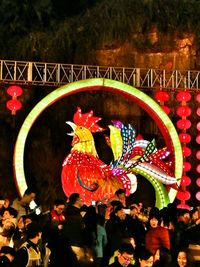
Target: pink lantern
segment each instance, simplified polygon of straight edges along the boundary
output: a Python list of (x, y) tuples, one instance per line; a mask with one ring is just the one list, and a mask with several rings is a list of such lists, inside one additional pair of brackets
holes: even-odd
[(11, 110), (13, 115), (15, 115), (17, 110), (21, 109), (22, 105), (21, 102), (15, 99), (10, 99), (12, 100), (7, 101), (6, 105), (9, 110)]
[(189, 129), (191, 126), (191, 121), (186, 119), (181, 119), (177, 121), (177, 127), (180, 129), (184, 130), (185, 129)]
[(200, 115), (200, 107), (198, 107), (196, 111), (196, 113), (199, 117)]
[(196, 198), (199, 202), (200, 200), (200, 192), (199, 190), (196, 194)]
[(167, 106), (163, 106), (163, 105), (160, 107), (164, 110), (167, 115), (170, 113), (170, 108)]
[(191, 100), (191, 93), (187, 91), (182, 91), (180, 92), (176, 95), (176, 99), (181, 102), (187, 102)]
[(200, 187), (200, 179), (199, 177), (196, 181), (197, 186)]
[(183, 146), (182, 149), (183, 156), (188, 157), (191, 155), (191, 149), (189, 147)]
[(191, 181), (191, 180), (188, 176), (184, 175), (183, 175), (181, 179), (181, 181), (180, 185), (182, 186), (186, 186), (190, 185)]
[(183, 171), (187, 172), (191, 170), (191, 164), (188, 162), (183, 162)]
[(200, 143), (200, 133), (196, 138), (196, 141), (199, 145)]
[(196, 153), (196, 157), (199, 161), (200, 159), (200, 151), (199, 149)]
[(200, 103), (200, 93), (198, 93), (195, 98), (196, 98), (196, 101)]
[(187, 106), (182, 106), (178, 107), (176, 111), (177, 115), (181, 117), (184, 116), (186, 117), (191, 115), (191, 108)]
[(197, 130), (200, 131), (200, 122), (198, 122), (196, 126)]
[(198, 164), (196, 168), (196, 170), (199, 174), (200, 172), (200, 164)]
[(180, 133), (179, 136), (180, 142), (183, 143), (189, 143), (191, 140), (191, 135), (186, 133)]
[(159, 102), (164, 102), (169, 101), (169, 93), (165, 91), (160, 91), (162, 90), (158, 91), (157, 91), (155, 95), (155, 99)]
[(190, 206), (184, 203), (181, 203), (177, 205), (177, 208), (180, 209), (185, 209), (190, 210)]
[(191, 195), (190, 195), (189, 191), (178, 191), (178, 192), (176, 196), (177, 199), (184, 201), (185, 199), (185, 201), (190, 199)]
[(20, 96), (23, 92), (22, 88), (20, 86), (14, 85), (9, 87), (8, 86), (7, 92), (10, 96), (15, 97)]

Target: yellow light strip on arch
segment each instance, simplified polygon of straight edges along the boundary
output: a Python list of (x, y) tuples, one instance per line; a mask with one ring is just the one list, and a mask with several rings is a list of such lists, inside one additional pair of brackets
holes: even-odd
[[(84, 80), (83, 80), (65, 85), (55, 90), (42, 99), (32, 110), (28, 115), (25, 120), (22, 126), (18, 135), (15, 147), (14, 158), (14, 170), (17, 186), (19, 192), (22, 196), (25, 190), (26, 190), (27, 186), (24, 169), (24, 150), (26, 139), (31, 128), (35, 121), (42, 112), (51, 105), (60, 99), (68, 96), (75, 93), (83, 91), (96, 90), (104, 90), (113, 91), (131, 98), (132, 97), (140, 106), (144, 108), (149, 112), (151, 117), (155, 117), (154, 114), (159, 118), (162, 123), (163, 131), (167, 133), (170, 138), (171, 145), (173, 149), (175, 161), (175, 176), (178, 180), (182, 175), (182, 166), (183, 162), (181, 145), (175, 128), (173, 124), (169, 118), (166, 114), (155, 101), (145, 94), (139, 90), (129, 85), (116, 81), (101, 78)], [(174, 202), (173, 201), (177, 192), (174, 189), (170, 189), (169, 196), (170, 202)]]

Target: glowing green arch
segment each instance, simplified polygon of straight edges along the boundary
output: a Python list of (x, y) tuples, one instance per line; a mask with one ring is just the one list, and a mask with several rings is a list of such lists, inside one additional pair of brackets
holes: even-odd
[[(115, 92), (128, 97), (139, 104), (142, 108), (146, 110), (155, 121), (161, 130), (166, 142), (171, 147), (174, 154), (174, 171), (176, 179), (180, 179), (182, 172), (182, 166), (183, 162), (181, 145), (174, 125), (166, 114), (154, 100), (136, 88), (120, 82), (101, 78), (84, 80), (83, 80), (65, 85), (55, 90), (42, 99), (31, 111), (26, 118), (21, 128), (16, 141), (14, 156), (14, 172), (19, 193), (20, 193), (22, 196), (27, 187), (24, 170), (24, 149), (27, 136), (33, 124), (39, 115), (48, 107), (60, 99), (72, 94), (83, 91), (94, 90), (106, 90)], [(172, 188), (167, 195), (165, 188), (160, 182), (152, 180), (153, 179), (144, 173), (143, 174), (152, 184), (156, 193), (156, 206), (160, 208), (166, 206), (169, 202), (173, 202), (177, 192)]]

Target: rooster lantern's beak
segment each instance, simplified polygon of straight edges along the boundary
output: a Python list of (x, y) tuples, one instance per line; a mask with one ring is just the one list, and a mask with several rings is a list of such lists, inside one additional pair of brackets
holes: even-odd
[(73, 132), (67, 134), (70, 136), (74, 136), (74, 133), (77, 127), (77, 125), (70, 121), (66, 121), (66, 125), (67, 124), (72, 128)]

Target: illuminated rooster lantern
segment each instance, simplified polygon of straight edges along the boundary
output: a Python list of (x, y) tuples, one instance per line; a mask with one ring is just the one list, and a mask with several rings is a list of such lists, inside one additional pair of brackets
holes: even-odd
[(73, 131), (70, 135), (73, 136), (71, 153), (64, 159), (62, 171), (62, 185), (64, 193), (68, 196), (73, 192), (77, 192), (81, 195), (83, 202), (90, 205), (92, 200), (104, 200), (112, 197), (117, 189), (121, 188), (125, 189), (126, 195), (134, 193), (137, 187), (137, 180), (135, 174), (142, 173), (150, 176), (155, 179), (164, 184), (176, 187), (176, 180), (166, 160), (169, 152), (166, 147), (158, 150), (155, 146), (155, 140), (150, 141), (137, 139), (135, 130), (130, 124), (126, 125), (119, 121), (113, 121), (113, 125), (109, 125), (110, 132), (110, 136), (106, 138), (107, 142), (111, 147), (113, 154), (113, 161), (108, 165), (99, 159), (95, 146), (94, 139), (92, 133), (104, 131), (97, 123), (102, 119), (93, 115), (93, 111), (83, 114), (79, 107), (73, 118), (74, 122), (66, 122), (72, 127)]

